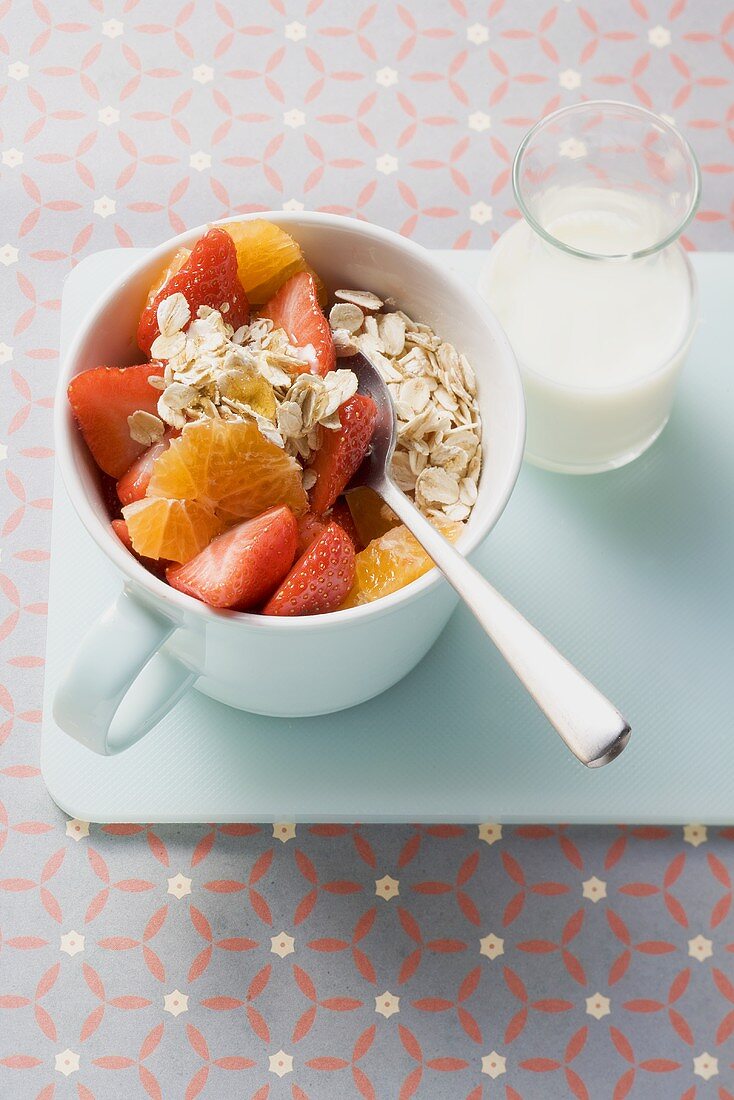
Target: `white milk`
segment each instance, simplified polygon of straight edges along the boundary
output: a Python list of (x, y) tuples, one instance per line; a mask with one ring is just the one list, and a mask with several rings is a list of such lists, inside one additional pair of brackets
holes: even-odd
[(695, 291), (692, 269), (681, 247), (676, 244), (643, 259), (624, 258), (661, 240), (656, 209), (635, 195), (578, 187), (544, 195), (540, 220), (549, 235), (571, 247), (606, 258), (587, 259), (571, 255), (540, 238), (524, 220), (514, 226), (495, 244), (479, 287), (506, 331), (521, 366), (528, 407), (527, 457), (541, 466), (572, 472), (591, 472), (624, 464), (642, 452), (662, 430), (670, 414), (676, 378), (691, 338)]

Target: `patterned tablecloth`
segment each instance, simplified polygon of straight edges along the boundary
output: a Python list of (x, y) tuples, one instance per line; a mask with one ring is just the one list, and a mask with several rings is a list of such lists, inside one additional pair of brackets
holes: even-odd
[(104, 827), (68, 820), (51, 804), (39, 775), (37, 750), (43, 665), (52, 465), (51, 414), (62, 278), (82, 256), (104, 247), (151, 244), (190, 225), (238, 211), (307, 207), (358, 215), (439, 247), (486, 247), (516, 217), (508, 180), (511, 157), (523, 131), (545, 110), (586, 97), (610, 96), (644, 104), (675, 118), (698, 150), (704, 177), (703, 205), (685, 240), (690, 248), (732, 248), (733, 14), (721, 0), (560, 0), (363, 0), (249, 0), (245, 3), (137, 0), (5, 0), (0, 4), (2, 217), (0, 233), (0, 479), (2, 668), (0, 686), (0, 1096), (18, 1098), (210, 1097), (374, 1098), (680, 1098), (734, 1097), (734, 931), (731, 914), (734, 830), (645, 828), (355, 827), (334, 826)]

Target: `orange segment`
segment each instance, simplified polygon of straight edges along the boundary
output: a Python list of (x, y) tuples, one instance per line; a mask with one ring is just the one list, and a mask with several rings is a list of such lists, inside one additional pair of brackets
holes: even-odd
[[(238, 277), (246, 293), (251, 306), (260, 306), (269, 300), (286, 280), (299, 271), (310, 270), (296, 241), (281, 228), (263, 219), (229, 223), (223, 227), (230, 234), (236, 246), (238, 261)], [(317, 279), (320, 300), (323, 287)]]
[(125, 507), (123, 513), (134, 550), (140, 555), (154, 559), (165, 559), (181, 563), (189, 561), (199, 553), (223, 527), (222, 521), (203, 505), (191, 500), (161, 499), (146, 497)]
[(301, 467), (277, 445), (265, 439), (253, 421), (224, 421), (212, 418), (188, 425), (182, 433), (156, 461), (147, 496), (197, 500), (229, 521), (251, 518), (274, 506), (285, 504), (299, 517), (307, 510), (307, 498), (302, 486)]
[(188, 259), (191, 254), (191, 250), (186, 248), (179, 248), (175, 253), (167, 267), (163, 269), (151, 284), (148, 293), (146, 305), (150, 304), (167, 281), (181, 269)]
[[(371, 542), (365, 549), (355, 556), (355, 580), (352, 589), (340, 609), (344, 609), (371, 602), (396, 591), (422, 576), (433, 566), (433, 562), (412, 534), (402, 523)], [(462, 524), (446, 521), (439, 526), (442, 533), (452, 542), (456, 540), (464, 529)]]
[(362, 545), (367, 547), (371, 541), (380, 537), (400, 522), (398, 518), (379, 496), (375, 491), (366, 486), (354, 489), (345, 496)]

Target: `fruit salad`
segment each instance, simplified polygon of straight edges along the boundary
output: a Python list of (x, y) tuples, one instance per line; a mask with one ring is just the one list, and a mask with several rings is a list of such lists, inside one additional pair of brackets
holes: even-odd
[(367, 603), (402, 588), (433, 565), (417, 542), (370, 489), (349, 487), (369, 448), (378, 412), (370, 398), (360, 393), (348, 359), (361, 347), (381, 369), (395, 400), (400, 430), (392, 474), (448, 539), (458, 537), (475, 501), (481, 461), (480, 426), (473, 375), (466, 360), (423, 325), (367, 291), (337, 291), (328, 316), (325, 289), (293, 238), (273, 223), (258, 219), (211, 227), (190, 249), (179, 249), (150, 285), (135, 334), (142, 362), (131, 366), (102, 365), (75, 375), (67, 390), (72, 412), (99, 471), (113, 530), (132, 555), (162, 581), (211, 607), (277, 616), (317, 615)]

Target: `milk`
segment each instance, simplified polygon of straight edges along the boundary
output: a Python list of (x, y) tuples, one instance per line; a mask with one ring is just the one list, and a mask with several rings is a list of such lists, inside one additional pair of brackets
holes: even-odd
[(647, 256), (630, 258), (630, 254), (654, 247), (661, 236), (658, 209), (637, 194), (582, 187), (568, 187), (542, 196), (542, 210), (534, 212), (549, 236), (567, 246), (601, 258), (580, 258), (541, 238), (524, 220), (517, 223), (494, 245), (479, 287), (504, 327), (520, 363), (528, 407), (527, 457), (541, 466), (571, 472), (591, 472), (625, 464), (643, 451), (659, 435), (670, 414), (676, 379), (692, 336), (695, 292), (692, 270), (683, 249), (676, 244)]

